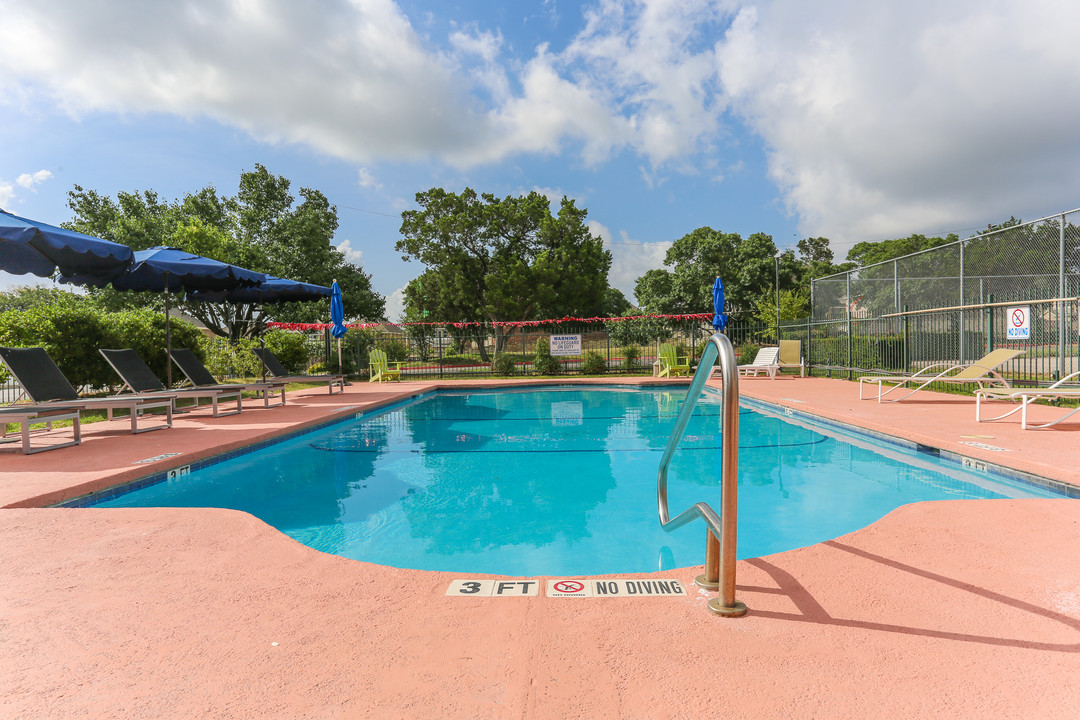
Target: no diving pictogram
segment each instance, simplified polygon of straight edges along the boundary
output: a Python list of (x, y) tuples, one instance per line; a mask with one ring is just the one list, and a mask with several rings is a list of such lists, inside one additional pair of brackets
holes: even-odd
[(582, 582), (567, 580), (555, 582), (553, 588), (561, 593), (578, 593), (583, 591), (585, 586)]
[(1021, 339), (1030, 339), (1031, 335), (1031, 318), (1029, 306), (1016, 306), (1007, 309), (1009, 321), (1007, 329), (1007, 338), (1012, 340)]

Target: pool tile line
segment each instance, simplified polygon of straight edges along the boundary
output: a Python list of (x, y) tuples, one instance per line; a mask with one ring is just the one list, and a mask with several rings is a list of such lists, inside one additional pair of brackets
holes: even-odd
[(936, 447), (828, 418), (798, 409), (756, 398), (741, 396), (740, 403), (751, 408), (759, 408), (778, 415), (794, 417), (801, 420), (826, 426), (832, 429), (877, 440), (884, 443), (957, 464), (966, 470), (978, 469), (1001, 478), (1052, 491), (1070, 498), (1080, 498), (1080, 487), (989, 461), (974, 458), (943, 448)]
[(180, 468), (186, 468), (191, 471), (218, 464), (237, 457), (287, 441), (307, 433), (321, 430), (333, 425), (354, 420), (358, 417), (400, 402), (409, 402), (393, 398), (388, 401), (383, 401), (376, 407), (370, 406), (361, 411), (356, 411), (356, 406), (344, 406), (336, 411), (336, 416), (305, 427), (296, 429), (249, 445), (199, 459), (177, 467), (169, 468), (107, 488), (95, 491), (47, 506), (54, 508), (76, 508), (89, 507), (125, 494), (168, 480), (170, 474)]

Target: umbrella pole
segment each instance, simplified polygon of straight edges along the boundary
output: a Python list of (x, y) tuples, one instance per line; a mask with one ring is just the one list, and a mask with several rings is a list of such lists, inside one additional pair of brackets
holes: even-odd
[(165, 332), (167, 351), (167, 355), (166, 359), (167, 369), (166, 388), (170, 390), (172, 385), (171, 336), (171, 331), (169, 317), (170, 308), (169, 297), (169, 293), (167, 281), (168, 273), (164, 273), (165, 283)]
[(337, 337), (337, 341), (338, 361), (339, 361), (338, 368), (339, 373), (345, 374), (342, 366), (342, 362), (341, 339)]

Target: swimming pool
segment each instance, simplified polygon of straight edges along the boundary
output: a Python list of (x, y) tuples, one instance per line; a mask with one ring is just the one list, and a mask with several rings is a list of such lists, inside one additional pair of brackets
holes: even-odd
[[(685, 388), (570, 387), (433, 393), (383, 411), (327, 427), (98, 503), (97, 507), (208, 506), (246, 510), (303, 543), (329, 553), (396, 567), (513, 575), (582, 575), (663, 570), (703, 563), (705, 525), (698, 522), (668, 533), (659, 527), (656, 511), (656, 466), (686, 392)], [(923, 500), (1008, 497), (1060, 497), (1049, 491), (961, 468), (955, 464), (784, 416), (742, 408), (740, 420), (738, 557), (755, 557), (820, 542), (866, 526), (900, 505)], [(719, 506), (720, 393), (705, 391), (669, 472), (669, 501), (673, 514), (700, 500)]]

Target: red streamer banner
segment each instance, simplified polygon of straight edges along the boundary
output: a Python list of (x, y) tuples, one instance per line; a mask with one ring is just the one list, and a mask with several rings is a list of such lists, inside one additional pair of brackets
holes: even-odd
[[(615, 317), (593, 317), (589, 318), (567, 317), (559, 319), (531, 320), (527, 321), (465, 322), (411, 322), (394, 324), (390, 323), (368, 323), (346, 324), (346, 327), (354, 329), (364, 329), (384, 326), (389, 327), (419, 326), (464, 328), (490, 325), (495, 327), (510, 328), (537, 327), (570, 323), (593, 324), (611, 322), (621, 322), (646, 319), (692, 320), (710, 322), (714, 315), (710, 313), (699, 313), (695, 314), (661, 314)], [(300, 323), (268, 322), (266, 327), (299, 331), (320, 330), (331, 328), (331, 323)]]

